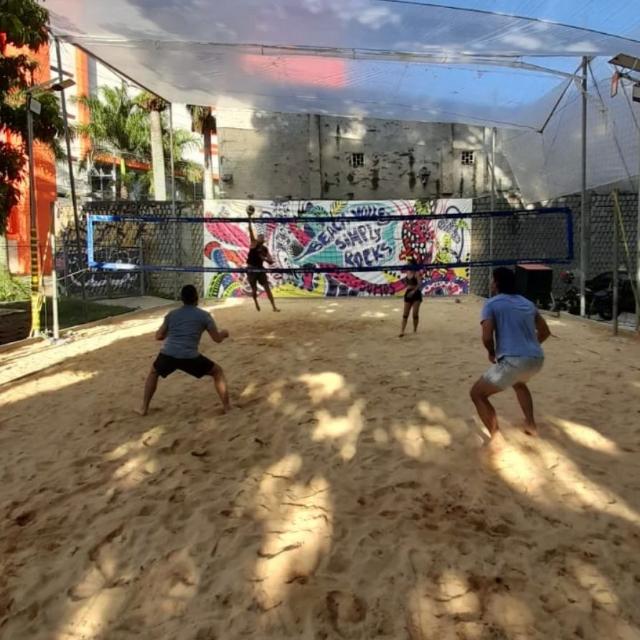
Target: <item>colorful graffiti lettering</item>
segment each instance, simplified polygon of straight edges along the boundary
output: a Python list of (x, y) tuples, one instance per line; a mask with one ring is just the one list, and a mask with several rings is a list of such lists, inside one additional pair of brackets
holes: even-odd
[[(253, 202), (257, 212), (254, 221), (256, 232), (265, 235), (267, 245), (277, 267), (291, 269), (291, 273), (274, 273), (269, 275), (274, 294), (281, 296), (378, 296), (401, 295), (404, 289), (402, 274), (384, 268), (404, 263), (410, 256), (422, 264), (435, 265), (427, 273), (423, 290), (426, 295), (455, 295), (468, 292), (469, 274), (467, 269), (438, 269), (437, 264), (468, 261), (470, 242), (470, 227), (466, 219), (437, 219), (439, 214), (447, 212), (467, 213), (471, 210), (471, 200), (409, 201), (402, 200), (379, 202), (313, 201)], [(207, 222), (205, 228), (204, 265), (226, 269), (245, 267), (249, 248), (248, 224)], [(250, 296), (246, 275), (236, 273), (208, 273), (205, 282), (205, 291), (209, 297)], [(243, 217), (248, 203), (244, 201), (211, 201), (205, 203), (206, 217)], [(320, 270), (334, 267), (353, 268), (354, 272), (326, 273), (305, 273), (293, 270), (312, 265)], [(277, 216), (296, 217), (297, 223), (270, 223), (269, 218)], [(414, 220), (395, 221), (389, 218), (395, 215), (414, 215), (423, 217)], [(327, 222), (306, 222), (305, 216), (327, 217)], [(357, 272), (360, 267), (379, 267), (379, 271)], [(330, 221), (333, 216), (350, 217), (353, 221)], [(363, 216), (381, 216), (380, 220), (357, 220)]]

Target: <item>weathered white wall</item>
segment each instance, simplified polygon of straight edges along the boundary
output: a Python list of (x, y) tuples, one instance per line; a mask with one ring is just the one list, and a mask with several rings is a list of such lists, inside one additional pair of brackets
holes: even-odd
[[(295, 114), (263, 113), (245, 111), (218, 113), (218, 142), (221, 183), (221, 197), (237, 197), (263, 199), (291, 196), (310, 197), (310, 169), (311, 161), (309, 127), (311, 116)], [(313, 153), (318, 154), (314, 147)]]
[[(490, 130), (481, 127), (368, 119), (355, 119), (327, 116), (240, 111), (218, 113), (220, 164), (222, 197), (270, 199), (279, 197), (349, 199), (375, 199), (437, 197), (475, 197), (490, 193), (490, 170), (488, 160), (490, 149)], [(502, 155), (498, 152), (496, 178), (498, 192), (514, 189), (512, 175)], [(474, 150), (475, 162), (473, 166), (462, 166), (461, 155), (462, 150)], [(349, 160), (354, 152), (365, 153), (364, 167), (352, 168)]]

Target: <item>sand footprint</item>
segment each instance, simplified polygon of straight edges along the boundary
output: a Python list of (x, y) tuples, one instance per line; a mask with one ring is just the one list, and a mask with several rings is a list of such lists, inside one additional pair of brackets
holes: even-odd
[(367, 613), (367, 607), (365, 601), (351, 592), (334, 590), (327, 593), (326, 598), (326, 604), (330, 621), (334, 629), (342, 635), (348, 632), (350, 626), (358, 624), (365, 620)]

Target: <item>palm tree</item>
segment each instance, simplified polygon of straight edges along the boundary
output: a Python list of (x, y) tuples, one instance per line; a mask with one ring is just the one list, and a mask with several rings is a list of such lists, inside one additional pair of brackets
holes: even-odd
[[(92, 165), (107, 155), (120, 165), (120, 171), (116, 172), (116, 198), (121, 199), (123, 183), (132, 192), (136, 186), (154, 190), (154, 199), (166, 199), (166, 186), (164, 178), (164, 169), (170, 156), (171, 140), (165, 114), (158, 112), (160, 119), (160, 158), (154, 157), (157, 150), (151, 131), (151, 119), (148, 112), (143, 108), (140, 98), (131, 99), (124, 87), (101, 87), (97, 96), (79, 98), (78, 102), (85, 105), (89, 112), (89, 124), (77, 126), (77, 132), (88, 137), (91, 143), (91, 149), (82, 160), (85, 165)], [(198, 146), (198, 137), (185, 130), (176, 128), (173, 132), (173, 145), (174, 167), (177, 175), (188, 182), (201, 181), (202, 171), (199, 165), (184, 158), (185, 152)], [(126, 161), (135, 161), (148, 165), (151, 159), (156, 159), (151, 171), (144, 175), (126, 174)], [(159, 173), (158, 167), (162, 168), (162, 189), (156, 183)]]
[[(186, 152), (198, 147), (198, 138), (184, 129), (174, 129), (172, 137), (169, 132), (169, 127), (165, 117), (162, 117), (162, 137), (163, 159), (165, 166), (171, 163), (171, 142), (173, 138), (173, 166), (176, 178), (176, 184), (185, 187), (185, 196), (191, 193), (188, 186), (202, 181), (202, 165), (185, 158)], [(148, 190), (153, 192), (153, 179), (154, 173), (152, 169), (146, 174), (137, 176), (138, 183)], [(148, 138), (142, 146), (142, 152), (146, 158), (151, 157), (151, 142)]]
[(174, 129), (172, 139), (167, 130), (164, 134), (163, 138), (165, 158), (168, 163), (170, 158), (171, 138), (173, 142), (174, 170), (178, 181), (192, 184), (202, 182), (203, 178), (203, 169), (201, 164), (192, 161), (185, 158), (186, 152), (199, 148), (199, 139), (190, 132), (183, 129)]
[(158, 96), (145, 91), (136, 98), (136, 103), (149, 113), (150, 137), (153, 178), (153, 187), (154, 199), (163, 201), (166, 200), (166, 183), (165, 166), (163, 148), (163, 136), (162, 119), (161, 114), (166, 110), (168, 103)]
[(212, 134), (216, 132), (216, 120), (212, 113), (211, 107), (207, 107), (194, 105), (187, 105), (192, 121), (192, 131), (202, 134), (204, 138), (204, 151), (203, 194), (205, 199), (214, 199), (214, 194), (212, 168), (211, 143)]
[(149, 127), (147, 115), (142, 109), (128, 94), (125, 86), (115, 87), (102, 86), (97, 95), (77, 97), (77, 102), (85, 106), (89, 113), (89, 123), (76, 126), (77, 133), (88, 138), (90, 142), (89, 152), (81, 160), (83, 164), (91, 166), (102, 157), (108, 156), (114, 164), (116, 177), (116, 199), (122, 199), (122, 186), (126, 173), (126, 161), (135, 160), (142, 162), (148, 161), (148, 149)]

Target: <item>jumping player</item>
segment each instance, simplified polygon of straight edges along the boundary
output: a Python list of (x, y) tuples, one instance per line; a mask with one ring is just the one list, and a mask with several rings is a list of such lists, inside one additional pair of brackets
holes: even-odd
[[(265, 244), (265, 240), (264, 235), (259, 234), (256, 238), (251, 221), (251, 218), (255, 211), (254, 205), (249, 205), (246, 209), (249, 221), (250, 247), (247, 262), (248, 267), (253, 268), (262, 269), (265, 261), (271, 266), (274, 262)], [(249, 272), (248, 275), (248, 280), (251, 287), (253, 299), (257, 310), (260, 311), (257, 288), (258, 282), (265, 291), (272, 306), (274, 312), (280, 312), (276, 305), (270, 287), (266, 273)]]
[[(398, 337), (404, 337), (405, 330), (411, 309), (413, 311), (413, 322), (414, 334), (417, 330), (419, 319), (419, 312), (423, 297), (421, 289), (423, 280), (423, 271), (410, 270), (406, 272), (405, 277), (406, 290), (404, 296), (404, 305), (400, 336)], [(409, 265), (415, 265), (415, 259), (410, 256), (407, 261)]]
[(492, 439), (499, 431), (496, 411), (487, 398), (512, 386), (525, 417), (524, 432), (532, 436), (537, 435), (537, 427), (535, 422), (532, 397), (526, 383), (543, 368), (544, 355), (541, 345), (551, 334), (546, 322), (538, 312), (534, 304), (516, 293), (516, 284), (514, 271), (501, 266), (493, 271), (492, 290), (493, 297), (486, 301), (481, 314), (482, 341), (492, 365), (472, 387), (470, 396)]
[(176, 370), (181, 370), (194, 377), (212, 376), (216, 390), (222, 402), (224, 413), (230, 409), (230, 403), (225, 376), (221, 367), (198, 352), (198, 346), (202, 333), (206, 330), (214, 342), (220, 343), (230, 336), (228, 331), (218, 329), (211, 315), (198, 307), (198, 295), (194, 285), (185, 285), (181, 291), (182, 307), (171, 311), (165, 317), (162, 325), (155, 334), (156, 339), (166, 341), (154, 362), (146, 380), (141, 415), (147, 415), (150, 402), (156, 390), (159, 377), (165, 378)]

